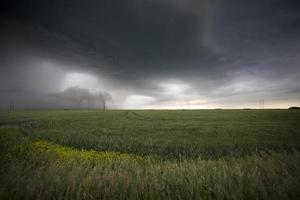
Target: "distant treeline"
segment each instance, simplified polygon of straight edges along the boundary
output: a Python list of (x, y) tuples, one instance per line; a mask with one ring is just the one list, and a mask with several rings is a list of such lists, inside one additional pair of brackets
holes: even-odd
[(289, 109), (300, 109), (300, 107), (289, 107)]

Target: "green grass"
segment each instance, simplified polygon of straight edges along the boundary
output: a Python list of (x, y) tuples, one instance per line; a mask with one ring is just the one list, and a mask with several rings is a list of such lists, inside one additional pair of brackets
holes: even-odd
[(208, 110), (174, 111), (32, 111), (0, 112), (0, 149), (1, 153), (0, 190), (0, 199), (188, 199), (298, 199), (300, 195), (300, 121), (300, 111), (294, 110)]

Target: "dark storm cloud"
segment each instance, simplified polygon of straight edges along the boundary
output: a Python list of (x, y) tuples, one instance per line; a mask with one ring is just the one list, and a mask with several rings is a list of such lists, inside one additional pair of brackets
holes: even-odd
[[(231, 0), (226, 1), (216, 0), (119, 0), (85, 1), (81, 0), (67, 1), (56, 0), (48, 1), (32, 0), (28, 1), (22, 0), (2, 4), (1, 37), (1, 93), (6, 96), (16, 89), (39, 95), (59, 90), (64, 75), (72, 71), (80, 71), (105, 77), (111, 90), (116, 90), (116, 96), (121, 99), (137, 94), (155, 103), (192, 98), (196, 99), (203, 98), (212, 101), (233, 101), (224, 98), (234, 96), (236, 101), (255, 100), (263, 98), (290, 100), (299, 98), (300, 51), (300, 3), (295, 0), (255, 0), (251, 1)], [(46, 62), (54, 65), (41, 71), (40, 63)], [(43, 78), (44, 74), (53, 74), (47, 78)]]
[[(16, 15), (24, 16), (23, 18), (31, 22), (33, 26), (41, 26), (46, 29), (50, 30), (47, 34), (51, 34), (51, 31), (56, 34), (66, 36), (75, 43), (79, 43), (86, 47), (85, 53), (103, 55), (119, 73), (133, 72), (138, 73), (142, 67), (144, 71), (149, 68), (146, 72), (167, 71), (171, 69), (175, 71), (174, 66), (186, 64), (190, 66), (196, 65), (200, 60), (213, 59), (213, 52), (208, 47), (210, 16), (212, 1), (205, 0), (191, 1), (169, 1), (146, 0), (142, 2), (137, 0), (121, 1), (97, 1), (93, 0), (88, 2), (84, 1), (60, 2), (62, 1), (31, 1), (31, 4), (27, 1), (10, 6), (15, 9)], [(42, 46), (47, 48), (60, 48), (50, 44), (47, 44), (46, 40), (38, 38), (42, 41)], [(64, 41), (53, 34), (48, 36), (48, 41)], [(72, 41), (67, 41), (67, 46), (73, 50), (78, 51), (78, 46), (72, 47)], [(60, 49), (57, 54), (63, 54)], [(78, 52), (80, 56), (84, 52)], [(66, 50), (63, 45), (61, 49)], [(106, 60), (101, 57), (99, 60)]]

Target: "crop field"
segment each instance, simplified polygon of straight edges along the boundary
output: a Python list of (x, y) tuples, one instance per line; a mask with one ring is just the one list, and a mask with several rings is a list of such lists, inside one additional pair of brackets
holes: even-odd
[(175, 110), (171, 111), (149, 110), (98, 111), (92, 110), (51, 110), (47, 111), (0, 111), (0, 199), (165, 199), (300, 199), (300, 110)]

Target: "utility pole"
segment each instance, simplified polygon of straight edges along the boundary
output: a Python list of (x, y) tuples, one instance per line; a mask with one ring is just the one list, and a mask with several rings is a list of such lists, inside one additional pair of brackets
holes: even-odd
[(265, 103), (265, 101), (263, 100), (259, 100), (259, 103), (260, 109), (264, 109)]
[(187, 100), (187, 109), (189, 109), (190, 105), (190, 100)]
[(9, 106), (10, 111), (14, 111), (15, 107), (14, 102), (15, 101), (11, 100), (10, 99)]

